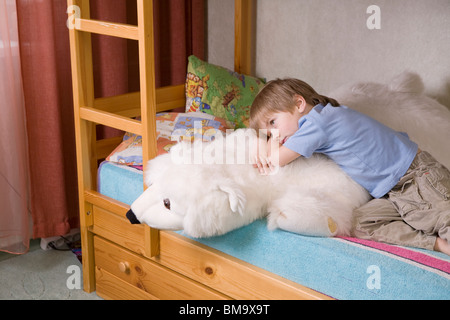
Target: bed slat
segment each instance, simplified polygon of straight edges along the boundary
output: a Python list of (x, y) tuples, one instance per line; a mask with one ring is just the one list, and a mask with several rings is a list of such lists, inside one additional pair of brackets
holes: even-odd
[(180, 107), (184, 107), (186, 103), (185, 94), (185, 85), (184, 84), (180, 85), (162, 87), (156, 89), (156, 111), (158, 112), (165, 111), (173, 109)]
[(134, 92), (115, 96), (98, 98), (94, 100), (94, 108), (99, 110), (106, 111), (117, 114), (127, 117), (133, 117), (140, 116), (140, 92)]
[(119, 137), (115, 137), (98, 140), (96, 142), (96, 159), (98, 160), (102, 159), (106, 159), (117, 146), (123, 141), (123, 137), (121, 136), (117, 136)]
[[(94, 104), (94, 108), (104, 111), (106, 111), (127, 117), (135, 117), (141, 115), (140, 110), (140, 92), (135, 92), (109, 97), (104, 97), (95, 99)], [(156, 89), (156, 112), (161, 112), (185, 106), (185, 84), (180, 85), (160, 87)]]

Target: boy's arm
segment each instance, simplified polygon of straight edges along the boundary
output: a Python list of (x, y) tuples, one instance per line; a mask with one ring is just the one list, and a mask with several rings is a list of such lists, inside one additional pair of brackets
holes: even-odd
[(276, 154), (277, 152), (271, 153), (270, 158), (272, 165), (282, 167), (287, 164), (301, 156), (301, 155), (287, 148), (282, 145), (280, 145), (278, 149), (278, 155)]
[(289, 163), (297, 158), (301, 156), (301, 155), (281, 145), (276, 142), (270, 139), (267, 141), (267, 145), (263, 150), (259, 150), (260, 153), (256, 156), (256, 162), (253, 166), (257, 167), (262, 174), (267, 174), (275, 171), (279, 167), (281, 167)]

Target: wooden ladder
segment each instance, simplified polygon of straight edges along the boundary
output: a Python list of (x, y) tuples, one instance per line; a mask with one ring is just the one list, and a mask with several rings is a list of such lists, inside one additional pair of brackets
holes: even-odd
[[(137, 0), (137, 8), (138, 26), (90, 19), (89, 0), (68, 0), (68, 25), (70, 37), (70, 46), (73, 88), (75, 128), (80, 216), (80, 224), (83, 258), (83, 271), (84, 291), (91, 292), (95, 290), (95, 272), (93, 240), (93, 233), (89, 231), (93, 225), (93, 204), (97, 198), (99, 202), (106, 203), (96, 191), (97, 170), (98, 160), (106, 157), (120, 141), (117, 137), (98, 141), (96, 135), (96, 125), (100, 124), (142, 136), (142, 142), (144, 170), (146, 163), (157, 155), (156, 137), (156, 113), (176, 108), (185, 105), (185, 90), (184, 85), (155, 88), (154, 39), (153, 24), (153, 0)], [(111, 97), (94, 98), (93, 64), (91, 34), (93, 33), (138, 41), (139, 53), (140, 91)], [(254, 0), (235, 0), (235, 72), (251, 74), (251, 17)], [(146, 236), (150, 237), (150, 244), (146, 251), (146, 256), (153, 257), (159, 254), (159, 231), (146, 226)], [(140, 116), (140, 120), (135, 119)]]
[[(97, 161), (109, 153), (117, 143), (117, 139), (109, 139), (97, 141), (95, 126), (99, 124), (137, 134), (142, 136), (143, 141), (150, 142), (142, 144), (144, 164), (157, 155), (155, 115), (158, 109), (164, 110), (184, 105), (184, 86), (167, 87), (156, 92), (155, 85), (154, 47), (153, 26), (153, 0), (137, 0), (138, 22), (137, 26), (94, 20), (90, 19), (89, 0), (68, 0), (68, 8), (69, 18), (68, 23), (70, 35), (73, 87), (78, 176), (79, 182), (80, 223), (83, 258), (84, 289), (89, 292), (95, 290), (93, 236), (89, 229), (93, 224), (92, 201), (86, 201), (92, 198), (96, 191)], [(139, 47), (140, 82), (140, 92), (104, 98), (94, 98), (93, 66), (91, 34), (93, 33), (138, 41)], [(158, 230), (148, 228), (148, 233), (151, 239), (147, 254), (152, 257), (158, 254), (159, 237)], [(142, 117), (140, 121), (133, 118), (138, 116)]]

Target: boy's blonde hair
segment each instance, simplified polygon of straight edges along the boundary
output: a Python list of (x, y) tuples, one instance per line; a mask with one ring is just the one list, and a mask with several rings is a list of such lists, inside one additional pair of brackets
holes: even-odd
[(314, 106), (318, 104), (326, 105), (329, 103), (333, 106), (337, 107), (339, 104), (336, 100), (319, 94), (307, 83), (298, 79), (289, 78), (285, 79), (277, 79), (268, 82), (258, 94), (253, 102), (250, 112), (250, 127), (257, 130), (266, 127), (262, 124), (266, 124), (272, 114), (278, 112), (288, 112), (293, 113), (296, 106), (296, 101), (295, 96), (298, 95), (302, 96), (308, 104)]

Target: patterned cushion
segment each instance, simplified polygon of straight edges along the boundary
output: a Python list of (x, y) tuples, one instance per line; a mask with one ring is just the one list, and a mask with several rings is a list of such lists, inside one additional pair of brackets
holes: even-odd
[(248, 121), (250, 108), (253, 101), (259, 91), (265, 84), (265, 80), (245, 75), (236, 73), (225, 68), (205, 62), (194, 56), (189, 56), (188, 71), (186, 79), (186, 112), (201, 112), (210, 114), (227, 120), (229, 127), (241, 128), (248, 127)]
[[(225, 120), (219, 118), (212, 115), (201, 113), (191, 114), (193, 113), (184, 113), (167, 112), (163, 113), (158, 113), (156, 117), (157, 135), (157, 146), (158, 154), (168, 153), (171, 147), (177, 143), (180, 139), (192, 141), (196, 139), (201, 139), (204, 141), (210, 141), (214, 134), (218, 130), (225, 133), (228, 128)], [(130, 133), (125, 133), (122, 143), (105, 159), (108, 161), (135, 167), (142, 169), (143, 162), (142, 155), (142, 137), (138, 135)]]

